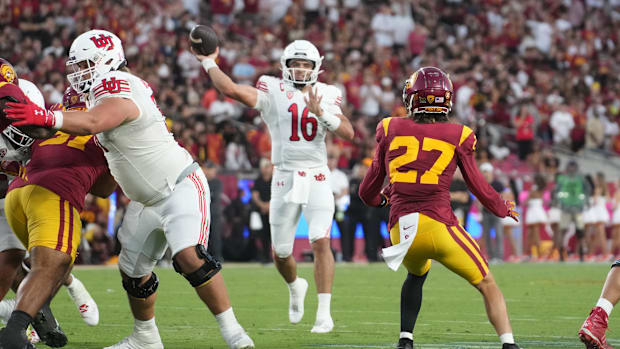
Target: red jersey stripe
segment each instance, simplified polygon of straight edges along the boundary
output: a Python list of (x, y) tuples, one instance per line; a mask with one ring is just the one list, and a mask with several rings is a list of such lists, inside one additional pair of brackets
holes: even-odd
[(59, 203), (60, 206), (59, 211), (59, 227), (57, 244), (55, 249), (59, 251), (61, 251), (63, 243), (64, 230), (65, 220), (64, 215), (65, 217), (64, 206), (64, 199), (60, 198)]
[(73, 208), (71, 204), (69, 204), (68, 207), (69, 220), (68, 241), (66, 253), (71, 254), (72, 247), (73, 231)]
[(454, 229), (455, 231), (454, 226), (449, 227), (445, 226), (448, 228), (448, 231), (454, 240), (458, 244), (459, 244), (462, 249), (467, 253), (474, 262), (480, 271), (483, 277), (484, 277), (488, 274), (487, 273), (485, 269), (480, 262), (476, 257), (473, 251), (471, 251), (461, 239), (455, 234)]
[(208, 216), (208, 205), (206, 201), (206, 192), (202, 180), (198, 176), (194, 174), (195, 177), (200, 188), (201, 195), (201, 199), (203, 202), (203, 209), (202, 214), (201, 229), (203, 234), (203, 238), (200, 244), (205, 244), (208, 240), (209, 233), (208, 229), (209, 223), (207, 218)]

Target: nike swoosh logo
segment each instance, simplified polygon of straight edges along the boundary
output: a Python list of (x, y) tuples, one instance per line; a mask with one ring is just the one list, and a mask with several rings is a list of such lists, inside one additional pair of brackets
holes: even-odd
[(407, 230), (413, 227), (414, 226), (416, 225), (409, 225), (411, 226), (404, 227), (403, 230)]

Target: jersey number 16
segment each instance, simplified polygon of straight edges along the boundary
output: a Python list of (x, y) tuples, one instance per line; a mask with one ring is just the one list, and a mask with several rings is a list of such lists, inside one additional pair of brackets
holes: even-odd
[[(290, 141), (300, 141), (299, 130), (298, 124), (301, 123), (301, 131), (302, 135), (306, 141), (312, 141), (316, 137), (318, 125), (318, 122), (316, 118), (308, 116), (309, 111), (307, 107), (304, 107), (301, 118), (301, 122), (299, 122), (298, 111), (298, 105), (295, 103), (290, 106), (288, 110), (291, 114), (292, 120), (291, 119), (292, 131), (291, 135), (289, 138)], [(309, 129), (308, 125), (310, 125), (310, 131)]]

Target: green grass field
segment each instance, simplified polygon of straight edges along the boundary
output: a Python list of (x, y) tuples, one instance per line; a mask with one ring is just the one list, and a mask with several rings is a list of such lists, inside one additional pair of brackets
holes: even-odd
[[(300, 265), (299, 274), (311, 283), (306, 303), (306, 313), (300, 325), (289, 324), (287, 315), (288, 291), (273, 266), (247, 265), (225, 265), (224, 273), (237, 317), (253, 338), (258, 348), (393, 348), (398, 337), (400, 288), (404, 275), (403, 269), (396, 273), (389, 270), (383, 263), (371, 265), (337, 265), (332, 307), (335, 329), (330, 334), (311, 334), (317, 304), (311, 265)], [(597, 298), (609, 268), (609, 264), (506, 264), (490, 266), (507, 300), (516, 339), (523, 348), (583, 348), (575, 334)], [(414, 336), (418, 348), (499, 348), (498, 339), (486, 318), (482, 300), (476, 289), (435, 262), (425, 285), (423, 305)], [(88, 327), (83, 323), (65, 291), (61, 289), (52, 307), (70, 339), (67, 348), (100, 348), (113, 344), (131, 332), (133, 323), (117, 269), (79, 269), (74, 272), (85, 284), (99, 304), (101, 319), (98, 327)], [(156, 317), (165, 348), (226, 348), (214, 319), (196, 296), (185, 280), (170, 269), (159, 269), (160, 283)], [(620, 316), (611, 314), (609, 344), (620, 345)]]

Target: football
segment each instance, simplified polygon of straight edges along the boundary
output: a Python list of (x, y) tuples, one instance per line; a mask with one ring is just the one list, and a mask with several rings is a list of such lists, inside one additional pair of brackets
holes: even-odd
[(191, 46), (197, 54), (206, 56), (213, 53), (216, 49), (219, 44), (219, 40), (217, 35), (215, 31), (210, 27), (205, 25), (197, 25), (191, 30), (189, 34), (189, 38)]

